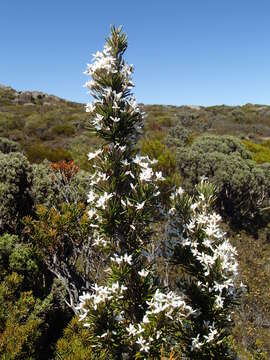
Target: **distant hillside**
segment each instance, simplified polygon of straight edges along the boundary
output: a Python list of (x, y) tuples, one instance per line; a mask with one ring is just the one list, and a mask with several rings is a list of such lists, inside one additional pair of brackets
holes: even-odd
[[(38, 162), (46, 157), (53, 161), (62, 158), (72, 158), (84, 165), (87, 151), (98, 143), (98, 139), (92, 136), (86, 128), (89, 114), (85, 113), (84, 105), (62, 99), (56, 96), (43, 93), (39, 91), (31, 91), (21, 92), (0, 84), (0, 135), (19, 142), (31, 161)], [(260, 142), (270, 138), (270, 106), (249, 104), (242, 106), (211, 106), (213, 107), (146, 105), (141, 104), (142, 109), (147, 115), (145, 129), (145, 136), (162, 139), (166, 137), (168, 129), (180, 123), (190, 130), (195, 137), (203, 133), (216, 134), (228, 134), (237, 136), (243, 139), (251, 139), (256, 142)]]

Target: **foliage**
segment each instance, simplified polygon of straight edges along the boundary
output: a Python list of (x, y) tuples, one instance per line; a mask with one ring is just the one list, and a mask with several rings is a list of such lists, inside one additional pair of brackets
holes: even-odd
[(57, 125), (52, 128), (52, 129), (53, 134), (59, 135), (70, 136), (74, 134), (75, 132), (75, 131), (72, 125), (66, 124), (60, 124), (62, 125)]
[(167, 138), (167, 142), (168, 146), (173, 147), (182, 147), (188, 145), (190, 145), (193, 141), (193, 136), (191, 131), (180, 123), (177, 123), (177, 125), (169, 130)]
[(217, 188), (217, 199), (216, 204), (219, 211), (237, 227), (253, 225), (261, 226), (262, 219), (261, 214), (261, 210), (269, 200), (269, 178), (267, 170), (255, 164), (256, 163), (249, 159), (250, 155), (239, 141), (230, 138), (225, 141), (223, 137), (215, 138), (203, 137), (198, 139), (187, 149), (181, 148), (178, 151), (178, 161), (180, 173), (182, 175), (184, 187), (192, 192), (195, 184), (197, 184), (202, 176), (206, 176)]
[(63, 161), (50, 164), (47, 160), (40, 164), (32, 164), (33, 172), (33, 184), (31, 190), (32, 197), (35, 205), (39, 204), (43, 204), (48, 207), (53, 206), (59, 208), (63, 202), (72, 203), (87, 202), (85, 201), (87, 190), (86, 192), (86, 187), (89, 181), (89, 175), (84, 171), (79, 169), (77, 165), (73, 162), (67, 162)]
[[(34, 297), (31, 291), (27, 292), (21, 292), (18, 300), (14, 302), (10, 302), (6, 299), (4, 305), (8, 307), (9, 311), (5, 326), (0, 336), (0, 353), (1, 359), (34, 359), (49, 359), (53, 349), (51, 346), (57, 337), (57, 333), (60, 329), (61, 323), (63, 323), (63, 315), (52, 291), (44, 300), (40, 300)], [(58, 323), (55, 323), (55, 317), (58, 317)]]
[(134, 145), (142, 125), (142, 117), (135, 100), (129, 89), (133, 86), (131, 81), (132, 67), (126, 64), (122, 56), (127, 46), (127, 39), (121, 30), (113, 27), (103, 51), (96, 54), (96, 60), (86, 71), (93, 76), (93, 80), (87, 83), (95, 99), (95, 103), (86, 105), (91, 115), (90, 123), (106, 144), (100, 149), (88, 155), (89, 160), (96, 159), (91, 183), (92, 187), (88, 195), (90, 209), (89, 214), (94, 230), (93, 236), (94, 244), (99, 250), (104, 265), (107, 269), (102, 278), (93, 287), (93, 291), (82, 295), (78, 308), (81, 312), (80, 318), (88, 329), (92, 344), (93, 358), (107, 359), (159, 357), (162, 346), (167, 354), (172, 349), (183, 325), (181, 320), (192, 311), (185, 303), (180, 296), (172, 292), (164, 292), (162, 286), (158, 286), (154, 269), (151, 263), (151, 240), (153, 219), (158, 215), (158, 185), (163, 179), (161, 172), (154, 171), (152, 167), (156, 162), (147, 156), (140, 156)]
[(6, 138), (2, 138), (1, 136), (0, 141), (0, 152), (4, 153), (5, 154), (12, 152), (19, 152), (20, 150), (20, 145), (16, 142), (10, 140)]
[(57, 163), (53, 163), (51, 164), (51, 168), (56, 172), (60, 172), (63, 177), (68, 181), (70, 181), (73, 177), (73, 176), (77, 174), (79, 170), (79, 166), (78, 166), (72, 161), (68, 162), (64, 160), (62, 160)]
[(41, 290), (40, 283), (42, 280), (42, 276), (39, 268), (40, 266), (40, 262), (36, 253), (33, 247), (29, 244), (20, 243), (18, 237), (14, 235), (4, 234), (0, 239), (0, 280), (3, 281), (7, 275), (11, 273), (15, 273), (23, 277), (22, 285), (24, 290), (34, 289), (38, 292), (39, 287)]
[(57, 147), (59, 148), (51, 148), (41, 143), (36, 143), (31, 145), (30, 145), (25, 148), (25, 151), (30, 162), (39, 163), (46, 159), (52, 162), (56, 162), (62, 160), (69, 160), (73, 159), (69, 151), (63, 148)]
[(27, 235), (30, 241), (38, 248), (49, 271), (61, 281), (65, 289), (66, 293), (65, 303), (76, 313), (75, 307), (79, 298), (79, 291), (89, 289), (90, 285), (93, 281), (94, 272), (99, 268), (98, 259), (92, 248), (91, 235), (91, 227), (84, 204), (65, 204), (64, 202), (59, 210), (52, 208), (47, 208), (41, 205), (37, 207), (36, 220), (29, 217), (25, 218), (25, 227), (24, 231)]
[(261, 359), (269, 358), (270, 350), (270, 336), (269, 332), (270, 316), (270, 304), (269, 300), (270, 284), (269, 261), (270, 251), (269, 242), (270, 230), (269, 225), (265, 228), (260, 230), (258, 234), (258, 238), (254, 239), (251, 235), (243, 231), (237, 234), (232, 234), (232, 240), (238, 250), (239, 256), (239, 264), (243, 280), (247, 286), (247, 290), (241, 300), (239, 310), (235, 313), (234, 318), (235, 322), (234, 335), (235, 346), (239, 353), (244, 355), (240, 358), (260, 359), (259, 353), (269, 355), (261, 356)]
[(71, 321), (69, 325), (65, 329), (64, 334), (62, 338), (58, 340), (56, 348), (56, 360), (67, 360), (71, 359), (76, 360), (87, 360), (92, 359), (91, 338), (88, 331), (78, 319), (76, 316)]
[[(84, 271), (81, 259), (73, 264), (76, 246), (82, 240), (102, 242), (107, 236), (90, 238), (96, 219), (86, 219), (85, 201), (88, 184), (97, 180), (81, 170), (77, 171), (77, 164), (84, 170), (94, 170), (87, 160), (86, 151), (104, 149), (98, 157), (108, 156), (110, 147), (100, 145), (105, 142), (85, 131), (90, 115), (85, 113), (84, 105), (47, 97), (47, 102), (27, 100), (18, 102), (18, 93), (10, 88), (0, 88), (0, 153), (0, 185), (0, 234), (10, 231), (18, 236), (6, 234), (0, 237), (0, 357), (4, 359), (51, 359), (57, 339), (57, 359), (87, 359), (92, 357), (93, 333), (74, 317), (61, 338), (62, 331), (72, 315), (62, 301), (69, 299), (68, 288), (63, 286), (63, 280), (53, 283), (53, 277), (48, 268), (55, 257), (49, 255), (56, 255), (58, 269), (63, 270), (65, 263), (79, 278)], [(234, 316), (235, 324), (231, 341), (240, 359), (268, 359), (270, 355), (269, 316), (269, 228), (265, 227), (260, 209), (268, 206), (270, 177), (269, 158), (270, 106), (249, 104), (242, 106), (213, 106), (209, 107), (145, 105), (140, 104), (139, 108), (147, 114), (143, 141), (138, 145), (146, 156), (159, 161), (155, 164), (147, 158), (138, 158), (156, 173), (162, 172), (166, 179), (158, 184), (165, 204), (169, 201), (169, 187), (180, 179), (184, 187), (195, 196), (195, 186), (205, 174), (217, 187), (217, 207), (234, 225), (225, 227), (238, 251), (240, 272), (247, 289)], [(149, 230), (149, 246), (144, 248), (145, 264), (151, 263), (140, 273), (148, 276), (133, 280), (148, 287), (163, 289), (163, 296), (167, 291), (161, 284), (172, 284), (176, 293), (183, 288), (183, 269), (177, 264), (167, 266), (163, 258), (154, 258), (157, 242), (162, 236), (164, 222), (159, 217), (159, 224)], [(107, 288), (115, 281), (123, 281), (120, 272), (114, 276), (103, 271), (112, 263), (110, 249), (106, 248), (99, 252), (100, 247), (94, 246), (93, 253), (100, 256), (97, 266), (97, 282), (104, 283)], [(120, 209), (136, 222), (136, 230), (144, 224), (146, 211), (151, 210), (147, 201), (142, 208), (132, 212), (127, 206)], [(113, 215), (105, 229), (115, 241), (119, 218)], [(137, 203), (142, 204), (147, 194), (127, 192), (133, 201), (134, 210)], [(118, 212), (117, 201), (111, 197), (108, 202), (110, 211)], [(40, 163), (30, 166), (22, 154), (16, 155), (20, 148), (24, 149), (29, 160)], [(21, 231), (21, 220), (24, 215), (30, 215), (28, 227)], [(104, 179), (94, 186), (102, 186), (98, 193), (115, 191), (103, 184)], [(127, 221), (122, 232), (123, 240), (130, 237)], [(121, 298), (113, 310), (119, 309), (121, 300), (126, 312), (132, 303), (128, 301), (127, 306)], [(111, 177), (111, 161), (106, 169), (95, 169)], [(128, 259), (123, 252), (116, 251), (118, 261)], [(88, 215), (93, 216), (96, 203), (90, 203)], [(124, 272), (130, 266), (127, 262), (123, 261), (119, 266)], [(98, 335), (102, 335), (101, 327), (106, 325), (101, 312), (101, 321)], [(170, 359), (182, 358), (178, 352), (171, 352)], [(167, 359), (169, 355), (165, 345), (161, 359)], [(111, 87), (120, 86), (115, 75)], [(151, 302), (155, 295), (154, 290), (145, 301)], [(117, 122), (111, 128), (117, 136)], [(35, 214), (33, 205), (42, 204)], [(243, 226), (248, 231), (233, 232)], [(231, 135), (244, 139), (242, 143), (234, 137), (222, 136)], [(260, 227), (257, 235), (249, 234)], [(107, 334), (101, 341), (109, 342)], [(179, 336), (178, 328), (172, 335)], [(105, 358), (109, 359), (111, 355), (105, 352)], [(119, 322), (115, 323), (119, 335)], [(114, 118), (113, 109), (108, 109), (110, 113)], [(110, 319), (114, 319), (114, 314), (109, 313)], [(175, 163), (177, 148), (179, 157)], [(129, 160), (136, 155), (132, 151)], [(181, 179), (178, 173), (178, 165), (181, 172)], [(102, 355), (97, 353), (96, 358), (100, 359)], [(127, 171), (135, 170), (133, 165)], [(91, 255), (89, 263), (94, 264)]]
[(0, 152), (0, 212), (1, 216), (0, 221), (0, 234), (9, 231), (16, 232), (19, 228), (21, 219), (27, 214), (31, 213), (32, 205), (31, 193), (32, 179), (32, 171), (31, 166), (25, 156), (20, 153), (12, 152), (8, 154), (4, 154)]
[(259, 164), (266, 163), (270, 163), (270, 146), (269, 141), (261, 144), (257, 144), (251, 141), (244, 140), (243, 142), (247, 149), (252, 153), (252, 157), (255, 162)]
[(238, 273), (238, 264), (236, 258), (237, 253), (225, 236), (224, 232), (220, 229), (219, 224), (221, 217), (212, 211), (214, 198), (214, 187), (202, 180), (196, 187), (197, 194), (192, 198), (184, 192), (182, 188), (177, 189), (172, 195), (172, 207), (169, 212), (169, 221), (167, 227), (164, 256), (171, 265), (178, 267), (179, 276), (176, 280), (176, 284), (196, 311), (191, 316), (189, 325), (185, 328), (184, 341), (186, 345), (185, 353), (193, 359), (233, 359), (234, 357), (229, 348), (229, 328), (231, 324), (231, 314), (241, 288), (237, 283)]
[[(53, 349), (53, 344), (57, 339), (61, 326), (64, 326), (67, 320), (63, 310), (64, 309), (60, 301), (59, 288), (56, 284), (51, 287), (51, 283), (43, 266), (40, 258), (33, 245), (20, 242), (18, 236), (6, 234), (0, 237), (0, 355), (1, 359), (47, 359), (50, 355)], [(58, 321), (54, 322), (57, 315)]]

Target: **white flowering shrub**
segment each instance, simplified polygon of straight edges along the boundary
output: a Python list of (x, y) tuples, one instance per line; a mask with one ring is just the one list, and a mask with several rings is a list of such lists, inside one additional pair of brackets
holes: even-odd
[(243, 286), (239, 281), (236, 249), (232, 246), (219, 226), (221, 219), (219, 215), (213, 212), (214, 188), (203, 179), (196, 188), (197, 195), (193, 198), (186, 194), (182, 188), (178, 188), (171, 196), (172, 206), (169, 212), (169, 221), (167, 226), (165, 246), (165, 258), (172, 264), (179, 266), (181, 277), (176, 280), (179, 289), (185, 294), (188, 301), (196, 311), (191, 317), (189, 325), (185, 329), (185, 345), (188, 358), (195, 359), (233, 359), (234, 357), (229, 348), (229, 329), (231, 325), (231, 311), (237, 300)]
[(185, 301), (180, 292), (176, 293), (162, 289), (154, 272), (149, 247), (153, 230), (152, 224), (158, 211), (159, 183), (164, 180), (162, 174), (153, 170), (152, 165), (156, 162), (145, 156), (140, 156), (135, 148), (137, 137), (141, 130), (143, 122), (142, 115), (131, 92), (133, 85), (131, 78), (133, 67), (125, 62), (123, 55), (127, 47), (127, 39), (120, 28), (113, 28), (102, 51), (95, 54), (93, 63), (87, 66), (86, 74), (91, 76), (92, 80), (86, 83), (94, 99), (93, 103), (87, 105), (86, 110), (90, 115), (91, 128), (104, 140), (104, 146), (87, 156), (96, 170), (91, 177), (91, 188), (88, 195), (89, 215), (94, 233), (93, 242), (96, 250), (102, 254), (103, 262), (100, 266), (105, 272), (97, 278), (98, 282), (92, 286), (92, 291), (81, 296), (77, 309), (80, 313), (80, 319), (89, 330), (92, 341), (93, 356), (97, 359), (121, 359), (160, 358), (161, 348), (165, 353), (179, 346), (179, 336), (182, 332), (185, 322), (194, 311)]
[[(164, 180), (162, 173), (154, 170), (155, 161), (139, 154), (136, 149), (136, 141), (143, 125), (143, 117), (131, 92), (133, 85), (131, 78), (133, 67), (125, 62), (123, 55), (127, 47), (127, 38), (120, 28), (113, 27), (102, 51), (95, 54), (93, 63), (87, 66), (86, 74), (92, 77), (86, 84), (95, 101), (86, 105), (86, 110), (90, 115), (90, 126), (103, 141), (103, 146), (87, 156), (94, 170), (90, 180), (90, 189), (87, 200), (89, 205), (88, 213), (93, 231), (92, 243), (96, 252), (100, 254), (101, 261), (97, 271), (96, 283), (92, 285), (91, 291), (81, 295), (77, 309), (80, 320), (88, 330), (93, 359), (160, 359), (161, 353), (165, 356), (173, 353), (184, 359), (232, 359), (228, 346), (228, 329), (231, 321), (230, 316), (231, 309), (237, 298), (238, 291), (235, 284), (238, 275), (237, 270), (236, 252), (225, 237), (219, 226), (220, 217), (212, 211), (213, 188), (203, 181), (197, 186), (198, 196), (192, 199), (179, 187), (171, 196), (172, 207), (169, 211), (165, 242), (161, 241), (161, 246), (153, 255), (154, 221), (160, 216), (159, 185)], [(161, 249), (164, 253), (166, 268), (171, 264), (180, 268), (180, 275), (172, 292), (168, 282), (162, 287), (155, 262)]]

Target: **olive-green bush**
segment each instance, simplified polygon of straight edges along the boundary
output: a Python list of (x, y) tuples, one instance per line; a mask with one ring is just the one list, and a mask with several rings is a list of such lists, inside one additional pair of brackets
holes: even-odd
[(38, 291), (42, 278), (41, 270), (39, 269), (40, 261), (34, 248), (31, 244), (25, 244), (19, 241), (18, 236), (14, 235), (5, 234), (0, 237), (0, 282), (10, 273), (16, 273), (24, 278), (22, 284), (24, 290), (35, 289)]
[(6, 234), (0, 237), (0, 353), (0, 358), (8, 360), (13, 359), (49, 359), (54, 349), (54, 344), (61, 335), (61, 331), (65, 326), (71, 317), (69, 312), (64, 305), (62, 295), (63, 289), (57, 282), (53, 282), (46, 269), (43, 265), (42, 260), (39, 255), (38, 246), (34, 246), (29, 243), (23, 243), (18, 236)]
[(179, 147), (189, 145), (191, 144), (193, 140), (193, 136), (191, 131), (180, 123), (178, 123), (175, 127), (171, 128), (168, 133), (167, 140), (166, 139), (168, 146), (170, 146)]
[(91, 337), (89, 335), (89, 331), (85, 328), (81, 322), (79, 322), (77, 317), (74, 317), (70, 323), (65, 329), (64, 334), (62, 338), (58, 340), (56, 347), (56, 359), (60, 360), (85, 360), (92, 359)]
[(27, 157), (31, 163), (39, 163), (46, 159), (50, 161), (55, 162), (62, 160), (69, 160), (73, 159), (69, 151), (65, 149), (60, 147), (54, 148), (47, 146), (41, 143), (37, 142), (26, 147), (25, 150)]
[(31, 213), (33, 204), (31, 196), (31, 189), (33, 177), (31, 165), (23, 154), (16, 152), (12, 152), (8, 154), (4, 154), (0, 152), (0, 234), (9, 231), (16, 232), (19, 228), (21, 219), (27, 214)]
[(221, 153), (225, 155), (230, 155), (234, 154), (239, 156), (243, 159), (252, 159), (251, 153), (249, 152), (241, 141), (241, 140), (235, 137), (226, 135), (227, 136), (219, 136), (203, 135), (194, 140), (192, 144), (192, 150), (200, 152), (205, 154), (215, 152)]
[(50, 208), (52, 206), (59, 207), (63, 202), (70, 203), (86, 202), (89, 179), (89, 175), (86, 171), (81, 170), (69, 179), (66, 179), (64, 175), (59, 171), (54, 171), (49, 162), (46, 160), (39, 164), (33, 164), (33, 185), (31, 189), (31, 194), (35, 205), (39, 204), (43, 204)]
[(10, 140), (6, 138), (0, 137), (0, 152), (1, 152), (5, 154), (12, 152), (20, 152), (21, 149), (19, 144), (17, 142)]

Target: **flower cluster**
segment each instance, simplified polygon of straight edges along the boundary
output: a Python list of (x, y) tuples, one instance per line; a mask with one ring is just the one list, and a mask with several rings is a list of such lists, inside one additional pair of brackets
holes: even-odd
[[(180, 287), (189, 297), (191, 303), (197, 303), (197, 312), (195, 317), (193, 330), (196, 336), (190, 336), (190, 349), (195, 352), (212, 344), (222, 344), (225, 339), (224, 330), (230, 321), (229, 312), (239, 294), (239, 290), (243, 285), (239, 284), (238, 265), (236, 258), (237, 251), (226, 238), (226, 234), (220, 227), (221, 217), (212, 210), (214, 201), (213, 188), (203, 179), (197, 187), (197, 196), (193, 199), (180, 188), (171, 195), (172, 206), (169, 212), (169, 219), (165, 244), (165, 255), (168, 261), (172, 261), (179, 264), (191, 277), (189, 284), (182, 282)], [(209, 319), (212, 321), (210, 326)]]
[[(96, 311), (98, 305), (106, 302), (107, 301), (114, 299), (120, 299), (124, 296), (122, 296), (123, 292), (128, 289), (123, 285), (119, 285), (119, 282), (115, 282), (110, 286), (98, 286), (96, 283), (93, 287), (92, 285), (93, 293), (85, 293), (81, 296), (80, 297), (80, 302), (78, 306), (77, 305), (77, 310), (81, 310), (84, 314), (80, 315), (80, 320), (84, 320), (87, 315), (89, 310), (85, 310), (85, 304), (90, 301), (92, 301), (93, 305), (93, 307)], [(84, 324), (84, 326), (90, 326), (85, 324)]]
[[(126, 330), (128, 334), (130, 342), (138, 344), (142, 353), (148, 353), (152, 346), (157, 342), (167, 342), (166, 333), (170, 327), (178, 326), (195, 311), (184, 301), (183, 297), (171, 291), (168, 293), (163, 293), (158, 288), (152, 296), (151, 300), (146, 302), (148, 306), (143, 318), (142, 322), (138, 323), (139, 324), (130, 323)], [(158, 329), (159, 325), (161, 325), (159, 331)]]
[[(102, 52), (98, 51), (94, 54), (93, 53), (93, 57), (95, 61), (91, 64), (87, 64), (87, 68), (85, 72), (86, 75), (90, 75), (93, 76), (96, 72), (104, 70), (107, 72), (111, 72), (114, 73), (117, 71), (115, 67), (115, 59), (111, 54), (112, 48), (107, 44), (106, 43)], [(84, 84), (90, 89), (94, 86), (95, 82), (91, 81)]]

